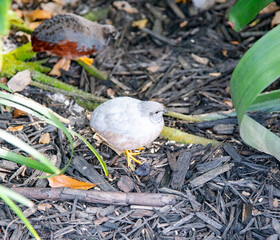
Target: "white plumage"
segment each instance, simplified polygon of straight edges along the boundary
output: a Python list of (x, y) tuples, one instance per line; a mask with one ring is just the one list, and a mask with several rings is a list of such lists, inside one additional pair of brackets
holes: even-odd
[(120, 150), (133, 150), (148, 145), (158, 137), (163, 128), (164, 123), (162, 115), (166, 111), (162, 104), (152, 101), (142, 101), (129, 97), (120, 97), (113, 99), (106, 102), (97, 107), (92, 114), (90, 122), (91, 127), (113, 147)]

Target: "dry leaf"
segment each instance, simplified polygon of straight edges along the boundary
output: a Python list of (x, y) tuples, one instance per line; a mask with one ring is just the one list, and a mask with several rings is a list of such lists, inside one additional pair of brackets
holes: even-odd
[(115, 90), (111, 89), (113, 88), (108, 88), (106, 91), (108, 96), (111, 98), (114, 98), (116, 94)]
[(13, 118), (17, 118), (21, 116), (27, 116), (27, 113), (21, 110), (17, 109), (16, 108), (13, 112)]
[(133, 14), (138, 13), (138, 10), (130, 5), (128, 2), (124, 1), (116, 1), (113, 3), (113, 7), (114, 5), (118, 10), (122, 10), (130, 14)]
[(133, 27), (138, 27), (140, 29), (145, 28), (148, 22), (148, 19), (140, 19), (142, 20), (133, 21), (132, 24)]
[(38, 9), (31, 12), (28, 12), (26, 15), (27, 18), (29, 22), (35, 22), (33, 21), (39, 20), (48, 19), (52, 17), (52, 16), (51, 12), (44, 10), (40, 10)]
[(50, 142), (50, 134), (48, 133), (46, 133), (42, 135), (39, 140), (39, 144), (49, 144)]
[(228, 57), (228, 51), (225, 49), (222, 50), (222, 54), (224, 57)]
[(198, 63), (200, 64), (207, 65), (209, 63), (209, 59), (207, 58), (201, 57), (196, 55), (192, 53), (191, 55), (194, 60)]
[(189, 21), (185, 20), (183, 21), (179, 24), (180, 28), (185, 28), (183, 27), (187, 26), (188, 22)]
[(88, 189), (92, 188), (97, 185), (96, 184), (79, 181), (70, 177), (63, 175), (58, 175), (58, 176), (47, 178), (49, 182), (49, 184), (52, 188), (61, 187), (68, 187), (72, 189), (88, 190)]
[(8, 82), (7, 85), (12, 91), (17, 92), (21, 91), (25, 89), (25, 87), (29, 85), (31, 81), (31, 75), (29, 70), (26, 70), (19, 72), (12, 77)]
[(217, 73), (209, 73), (209, 76), (216, 77), (221, 76), (221, 73), (219, 72), (215, 72)]
[(10, 127), (9, 126), (7, 130), (13, 132), (15, 132), (23, 130), (24, 126), (25, 125), (20, 125), (18, 126)]
[(4, 77), (0, 77), (0, 83), (5, 84), (8, 82), (8, 79)]
[(48, 203), (42, 203), (44, 204), (39, 204), (38, 207), (39, 210), (46, 211), (46, 209), (48, 209), (52, 208), (52, 205)]
[(229, 100), (224, 100), (224, 103), (229, 106), (232, 107), (233, 107), (233, 102)]
[(279, 206), (279, 200), (276, 198), (274, 198), (273, 201), (273, 207), (276, 208)]
[(22, 18), (23, 16), (23, 11), (19, 9), (15, 9), (17, 10), (13, 10), (19, 18)]
[(280, 11), (276, 11), (278, 12), (275, 12), (275, 14), (271, 22), (271, 28), (272, 28), (276, 25), (280, 24)]
[(39, 26), (43, 21), (35, 21), (37, 22), (32, 22), (27, 24), (29, 28), (33, 29), (33, 30)]
[(0, 181), (3, 183), (8, 181), (6, 180), (5, 180), (7, 173), (1, 172), (0, 173)]
[(160, 66), (156, 65), (152, 65), (148, 67), (147, 66), (147, 70), (153, 73), (157, 72), (159, 70)]
[(62, 9), (63, 5), (61, 3), (47, 2), (48, 3), (43, 3), (42, 2), (41, 7), (43, 10), (51, 12), (53, 16), (58, 14), (62, 13)]
[(239, 41), (231, 41), (230, 43), (234, 45), (238, 45), (239, 43)]
[(52, 75), (61, 76), (60, 68), (61, 69), (62, 69), (66, 71), (68, 71), (70, 67), (71, 61), (70, 59), (61, 58), (54, 66), (52, 70), (49, 74)]
[(266, 14), (274, 12), (280, 9), (279, 5), (278, 7), (276, 3), (277, 2), (273, 2), (269, 4), (264, 8), (260, 11), (260, 14)]

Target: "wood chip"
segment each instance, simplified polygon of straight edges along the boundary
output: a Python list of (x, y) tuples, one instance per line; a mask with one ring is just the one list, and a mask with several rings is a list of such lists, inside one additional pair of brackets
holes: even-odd
[(226, 164), (222, 166), (212, 170), (192, 180), (190, 183), (193, 186), (191, 187), (196, 187), (205, 183), (213, 179), (221, 174), (230, 170), (234, 165), (233, 163), (229, 163), (231, 164)]

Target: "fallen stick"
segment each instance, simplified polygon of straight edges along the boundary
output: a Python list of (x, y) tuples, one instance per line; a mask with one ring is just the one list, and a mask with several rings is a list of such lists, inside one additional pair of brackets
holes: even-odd
[(154, 193), (135, 193), (113, 192), (108, 192), (89, 190), (88, 191), (65, 188), (34, 188), (25, 187), (21, 188), (12, 188), (12, 190), (23, 195), (28, 198), (41, 200), (42, 199), (46, 199), (56, 201), (69, 201), (74, 200), (76, 197), (78, 201), (85, 202), (93, 203), (110, 204), (126, 206), (129, 205), (140, 205), (157, 207), (161, 207), (167, 205), (175, 205), (178, 197), (173, 195), (168, 194)]

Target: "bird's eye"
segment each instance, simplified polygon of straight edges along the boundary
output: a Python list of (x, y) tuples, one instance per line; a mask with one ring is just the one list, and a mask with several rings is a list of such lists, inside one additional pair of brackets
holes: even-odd
[(159, 112), (160, 111), (156, 111), (155, 114), (158, 114)]

